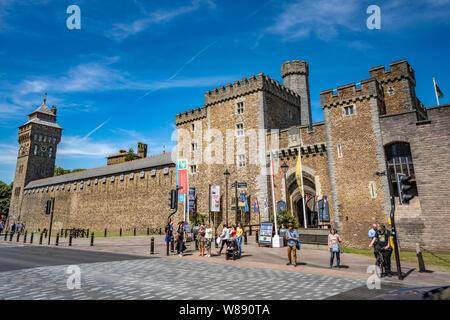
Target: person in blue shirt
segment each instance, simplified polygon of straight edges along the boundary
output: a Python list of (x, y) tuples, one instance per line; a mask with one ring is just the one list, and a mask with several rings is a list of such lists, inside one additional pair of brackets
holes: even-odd
[(296, 256), (297, 242), (299, 241), (299, 237), (297, 231), (293, 229), (293, 224), (289, 224), (289, 229), (286, 231), (285, 236), (287, 240), (287, 251), (289, 263), (288, 261), (287, 265), (291, 265), (292, 263), (292, 259), (291, 255), (293, 255), (293, 265), (297, 267), (297, 261), (296, 263), (297, 258)]
[[(378, 231), (378, 229), (379, 225), (377, 224), (373, 224), (372, 228), (369, 230), (368, 235), (369, 238), (372, 243), (373, 238), (375, 238)], [(377, 255), (375, 251), (374, 250), (374, 255), (376, 259), (377, 257)]]

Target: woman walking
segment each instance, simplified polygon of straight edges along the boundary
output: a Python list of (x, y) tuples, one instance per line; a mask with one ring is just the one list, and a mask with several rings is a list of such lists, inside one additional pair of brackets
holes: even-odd
[(240, 223), (238, 223), (236, 235), (238, 241), (239, 249), (239, 258), (241, 258), (242, 250), (242, 239), (243, 231), (242, 224)]
[(340, 236), (336, 233), (336, 229), (332, 228), (329, 235), (328, 240), (328, 248), (330, 252), (330, 268), (334, 267), (333, 266), (334, 258), (335, 254), (336, 256), (337, 263), (336, 267), (339, 268), (340, 266), (340, 250), (339, 245), (342, 240)]
[(180, 258), (182, 255), (184, 251), (186, 248), (184, 243), (186, 240), (186, 232), (184, 228), (184, 222), (181, 222), (178, 227), (177, 234), (177, 252)]
[(211, 252), (212, 234), (212, 229), (209, 223), (208, 223), (206, 227), (205, 234), (205, 243), (207, 255), (205, 256), (209, 257), (211, 256)]
[(199, 256), (204, 256), (205, 254), (205, 233), (206, 233), (204, 224), (203, 226), (202, 224), (198, 232), (198, 238), (197, 238), (199, 250)]

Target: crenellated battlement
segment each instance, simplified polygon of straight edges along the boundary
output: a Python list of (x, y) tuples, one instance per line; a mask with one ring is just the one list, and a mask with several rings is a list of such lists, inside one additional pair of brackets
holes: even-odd
[(175, 120), (176, 124), (177, 125), (201, 119), (201, 118), (205, 118), (207, 115), (206, 107), (204, 105), (202, 108), (198, 107), (194, 109), (191, 109), (182, 113), (178, 113)]
[(338, 105), (345, 104), (359, 100), (368, 99), (372, 97), (383, 97), (383, 90), (378, 82), (375, 78), (371, 78), (366, 80), (362, 80), (359, 87), (355, 83), (351, 83), (346, 85), (340, 86), (335, 90), (331, 89), (325, 90), (320, 92), (320, 99), (322, 108), (330, 107)]
[(255, 76), (253, 75), (248, 78), (245, 78), (240, 81), (233, 82), (233, 84), (229, 83), (225, 86), (222, 86), (206, 92), (205, 95), (205, 106), (213, 105), (222, 102), (259, 91), (266, 91), (294, 105), (299, 106), (300, 104), (300, 96), (293, 91), (284, 86), (277, 81), (262, 73), (260, 73)]
[(390, 63), (390, 69), (386, 70), (384, 65), (379, 66), (369, 69), (369, 73), (371, 78), (375, 78), (381, 83), (404, 79), (409, 79), (415, 86), (415, 73), (413, 68), (409, 64), (406, 60), (401, 60)]
[(299, 74), (308, 76), (309, 74), (309, 70), (308, 65), (304, 60), (298, 61), (300, 60), (293, 60), (291, 61), (286, 61), (286, 62), (282, 64), (281, 70), (281, 74), (283, 78), (286, 76), (293, 74)]

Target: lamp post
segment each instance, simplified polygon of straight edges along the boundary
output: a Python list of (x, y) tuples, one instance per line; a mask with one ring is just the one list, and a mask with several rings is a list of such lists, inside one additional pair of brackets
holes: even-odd
[(287, 183), (287, 179), (286, 175), (288, 168), (288, 164), (287, 166), (286, 162), (282, 162), (284, 163), (281, 166), (282, 171), (283, 169), (284, 175), (285, 193), (286, 209), (289, 210), (290, 208), (288, 200), (288, 194)]
[(230, 175), (230, 173), (226, 168), (226, 171), (224, 172), (226, 183), (226, 189), (225, 187), (226, 195), (226, 201), (225, 205), (226, 211), (226, 222), (228, 225), (228, 179)]

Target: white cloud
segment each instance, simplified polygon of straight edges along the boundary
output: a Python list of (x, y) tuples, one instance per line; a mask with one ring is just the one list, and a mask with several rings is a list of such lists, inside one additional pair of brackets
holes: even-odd
[(178, 7), (170, 10), (157, 10), (149, 13), (145, 13), (145, 16), (130, 23), (116, 23), (111, 31), (106, 32), (106, 36), (114, 39), (120, 41), (146, 30), (152, 25), (168, 22), (179, 16), (196, 11), (201, 8), (202, 5), (206, 5), (209, 9), (215, 9), (215, 3), (211, 0), (193, 0), (190, 5)]

